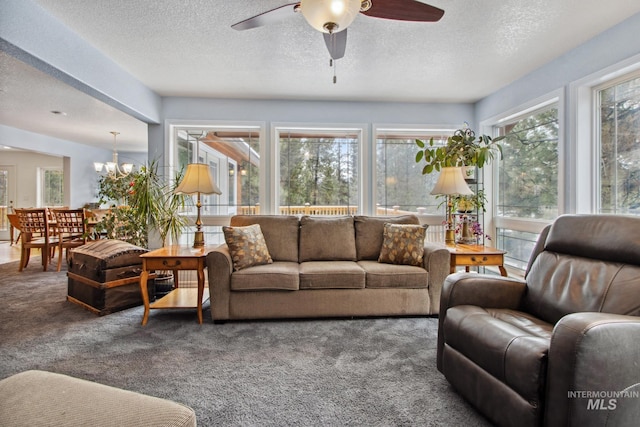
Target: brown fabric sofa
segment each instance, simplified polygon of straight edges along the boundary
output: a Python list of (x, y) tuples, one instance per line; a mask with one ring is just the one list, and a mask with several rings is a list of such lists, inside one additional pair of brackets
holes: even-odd
[(231, 218), (230, 226), (260, 225), (273, 263), (234, 271), (228, 246), (224, 244), (208, 254), (207, 263), (211, 302), (211, 314), (214, 321), (242, 319), (387, 316), (400, 315), (430, 315), (438, 313), (441, 286), (449, 271), (449, 252), (441, 245), (426, 243), (422, 266), (400, 265), (379, 263), (378, 259), (383, 241), (383, 228), (385, 223), (420, 224), (416, 215), (394, 217), (379, 217), (357, 216), (352, 217), (236, 216)]
[(439, 321), (437, 365), (454, 388), (498, 426), (610, 426), (636, 425), (640, 417), (640, 259), (640, 218), (604, 215), (568, 215), (560, 217), (542, 233), (534, 250), (524, 281), (500, 277), (459, 273), (447, 277), (443, 288)]

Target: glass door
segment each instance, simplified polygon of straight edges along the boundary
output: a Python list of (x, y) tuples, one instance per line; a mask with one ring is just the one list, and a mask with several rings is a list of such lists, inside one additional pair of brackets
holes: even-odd
[[(10, 240), (10, 227), (7, 215), (14, 205), (16, 195), (15, 180), (15, 166), (0, 166), (0, 240)], [(18, 232), (15, 230), (14, 234)]]

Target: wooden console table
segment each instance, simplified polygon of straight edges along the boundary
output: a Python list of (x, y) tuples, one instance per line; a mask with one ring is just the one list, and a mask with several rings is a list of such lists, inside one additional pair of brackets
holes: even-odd
[[(143, 262), (143, 270), (140, 277), (140, 286), (145, 309), (142, 321), (143, 327), (147, 323), (150, 309), (184, 309), (193, 308), (197, 309), (198, 323), (203, 324), (202, 306), (203, 302), (209, 299), (209, 290), (204, 288), (204, 270), (206, 266), (206, 256), (213, 247), (195, 248), (188, 246), (168, 246), (139, 255)], [(174, 289), (167, 295), (150, 304), (147, 287), (147, 281), (150, 271), (171, 270), (174, 276)], [(197, 288), (179, 288), (178, 275), (179, 270), (197, 270)]]
[(504, 255), (506, 251), (481, 245), (474, 245), (456, 244), (458, 245), (446, 247), (451, 252), (450, 267), (450, 273), (455, 273), (457, 266), (465, 266), (468, 273), (470, 266), (497, 266), (502, 276), (507, 277), (507, 273), (504, 267)]

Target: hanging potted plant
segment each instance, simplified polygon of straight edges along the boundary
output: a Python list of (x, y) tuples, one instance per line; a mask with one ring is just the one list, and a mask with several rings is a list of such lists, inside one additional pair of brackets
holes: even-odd
[(481, 168), (488, 164), (498, 155), (500, 160), (502, 159), (502, 147), (497, 142), (505, 138), (503, 136), (494, 138), (486, 135), (482, 135), (477, 138), (474, 132), (467, 127), (456, 130), (453, 135), (447, 138), (447, 143), (442, 146), (435, 145), (432, 137), (428, 143), (418, 139), (415, 142), (420, 149), (416, 155), (416, 162), (419, 163), (423, 161), (426, 163), (422, 170), (422, 174), (429, 174), (435, 171), (439, 171), (445, 167), (474, 167)]
[[(492, 138), (486, 135), (476, 136), (472, 130), (466, 127), (456, 130), (452, 136), (448, 137), (445, 145), (435, 145), (433, 137), (427, 143), (416, 138), (416, 143), (419, 148), (415, 158), (417, 163), (425, 162), (422, 174), (429, 174), (435, 171), (440, 172), (448, 168), (461, 168), (463, 177), (467, 180), (474, 177), (476, 168), (481, 169), (497, 157), (501, 160), (503, 155), (501, 145), (497, 143), (505, 137)], [(451, 212), (455, 210), (464, 212), (462, 223), (465, 231), (463, 241), (471, 241), (472, 239), (468, 230), (469, 221), (466, 213), (478, 209), (485, 210), (485, 196), (483, 191), (476, 194), (469, 194), (469, 187), (464, 195), (455, 192), (439, 193), (447, 196), (447, 215), (445, 237), (445, 242), (451, 245), (454, 241), (455, 219)]]

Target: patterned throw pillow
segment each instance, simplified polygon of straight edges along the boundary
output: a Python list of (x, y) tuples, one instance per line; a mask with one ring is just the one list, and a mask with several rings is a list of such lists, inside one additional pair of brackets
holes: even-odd
[(426, 228), (420, 225), (398, 224), (385, 223), (383, 233), (383, 242), (378, 261), (384, 263), (422, 266), (423, 262), (424, 248), (424, 243), (426, 232)]
[(258, 265), (269, 264), (273, 262), (268, 250), (261, 228), (259, 224), (255, 224), (243, 227), (225, 226), (222, 227), (226, 242), (229, 248), (230, 253), (235, 271)]

